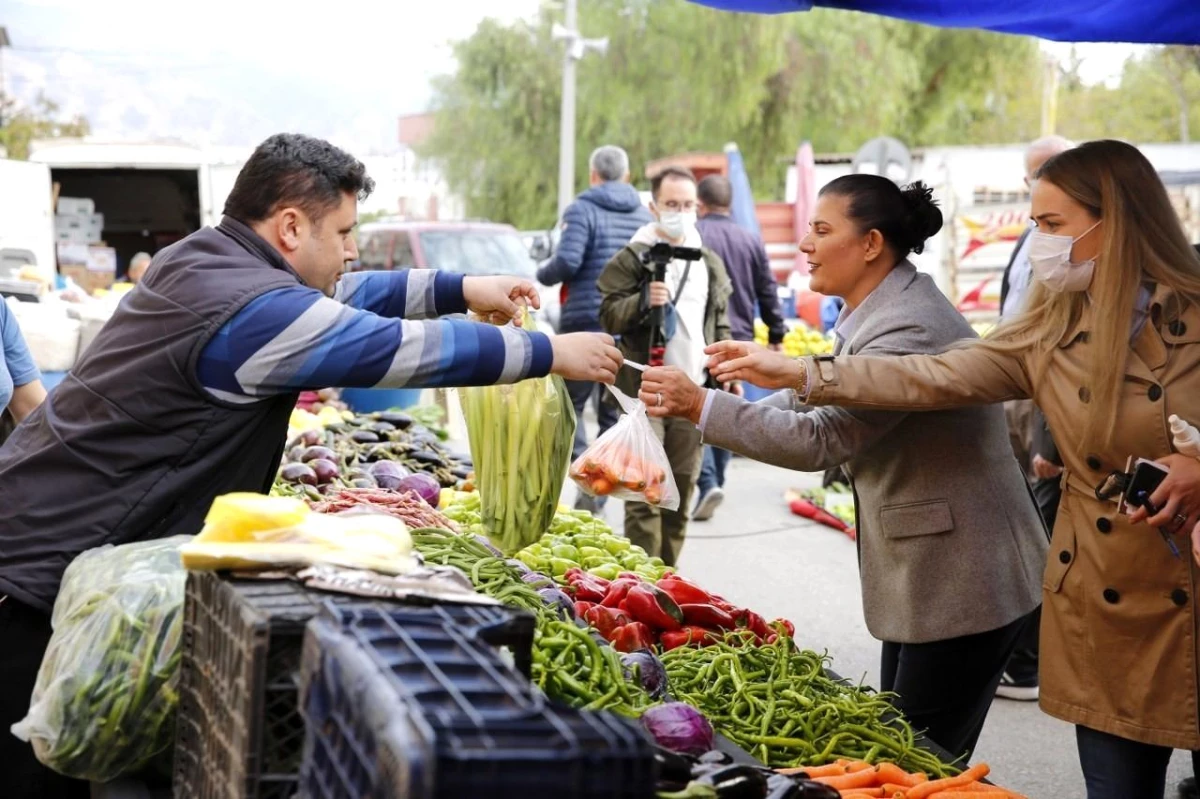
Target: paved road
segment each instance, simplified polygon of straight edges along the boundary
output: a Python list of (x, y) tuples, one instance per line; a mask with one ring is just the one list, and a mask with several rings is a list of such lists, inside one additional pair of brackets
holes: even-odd
[[(731, 463), (726, 486), (728, 498), (711, 521), (693, 524), (680, 563), (681, 571), (711, 589), (771, 617), (784, 616), (795, 622), (800, 643), (817, 650), (828, 649), (837, 671), (848, 677), (864, 676), (869, 684), (878, 685), (878, 644), (867, 632), (861, 610), (854, 544), (842, 535), (791, 515), (781, 499), (786, 488), (819, 485), (819, 475), (798, 474), (737, 458)], [(990, 763), (999, 782), (1036, 799), (1086, 799), (1076, 753), (1073, 728), (1042, 713), (1035, 704), (996, 700), (977, 751), (977, 757)], [(1190, 773), (1190, 757), (1177, 752), (1169, 773), (1168, 797), (1175, 796), (1173, 785)], [(611, 502), (605, 517), (617, 528), (621, 529), (621, 503)], [(563, 494), (566, 501), (572, 500), (571, 488)]]

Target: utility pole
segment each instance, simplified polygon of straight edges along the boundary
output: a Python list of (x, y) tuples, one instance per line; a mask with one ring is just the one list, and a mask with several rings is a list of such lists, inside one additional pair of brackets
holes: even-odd
[(4, 69), (4, 50), (12, 45), (4, 26), (0, 26), (0, 129), (5, 125), (4, 115), (4, 103), (8, 98), (7, 87)]
[(584, 39), (578, 30), (576, 0), (565, 0), (565, 10), (564, 25), (555, 24), (552, 28), (552, 39), (565, 42), (561, 109), (558, 213), (560, 218), (574, 196), (575, 94), (576, 64), (589, 49), (603, 53), (607, 50), (608, 39)]

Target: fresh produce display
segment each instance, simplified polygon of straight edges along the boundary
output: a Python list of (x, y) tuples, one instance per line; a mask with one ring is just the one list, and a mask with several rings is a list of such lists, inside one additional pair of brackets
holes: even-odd
[[(572, 511), (556, 513), (547, 533), (536, 542), (517, 552), (515, 557), (531, 569), (552, 576), (561, 583), (566, 583), (566, 573), (573, 569), (581, 569), (594, 576), (608, 580), (615, 579), (623, 571), (632, 572), (648, 580), (657, 581), (668, 570), (662, 560), (648, 555), (645, 550), (614, 534), (612, 528), (586, 511)], [(460, 523), (464, 522), (469, 511), (460, 511), (452, 505), (446, 509), (447, 516)], [(469, 508), (470, 498), (464, 501)]]
[(179, 548), (186, 536), (112, 547), (106, 546), (84, 552), (67, 567), (53, 613), (53, 632), (37, 678), (28, 715), (13, 727), (13, 735), (32, 743), (36, 758), (55, 771), (78, 779), (105, 782), (144, 769), (169, 750), (174, 738), (178, 663), (186, 573), (180, 561)]
[(753, 645), (746, 633), (733, 633), (703, 649), (679, 647), (661, 655), (672, 696), (699, 709), (720, 732), (768, 765), (780, 767), (817, 766), (832, 763), (841, 758), (873, 764), (886, 761), (939, 778), (948, 775), (949, 769), (929, 752), (917, 747), (913, 730), (899, 715), (887, 696), (829, 678), (825, 670), (825, 659), (816, 653), (797, 649), (790, 635), (780, 633), (771, 644)]
[(473, 467), (469, 458), (448, 452), (437, 433), (417, 423), (413, 415), (406, 412), (383, 412), (340, 419), (322, 427), (306, 427), (289, 441), (272, 493), (284, 496), (299, 496), (318, 502), (331, 492), (347, 488), (412, 488), (432, 496), (431, 484), (422, 477), (414, 486), (410, 476), (421, 475), (432, 477), (440, 487), (456, 487), (470, 481)]
[[(657, 645), (668, 651), (684, 646), (701, 647), (722, 641), (727, 632), (745, 631), (753, 643), (772, 643), (777, 635), (775, 628), (753, 611), (737, 607), (672, 573), (667, 573), (655, 583), (635, 572), (622, 572), (612, 582), (577, 568), (570, 568), (562, 575), (566, 582), (563, 589), (573, 600), (576, 614), (585, 620), (619, 651), (630, 652)], [(785, 620), (776, 620), (787, 635), (794, 633), (794, 627)]]
[[(830, 353), (833, 349), (833, 337), (811, 329), (801, 323), (797, 323), (786, 332), (782, 345), (784, 353), (790, 357), (799, 357), (809, 355), (818, 355)], [(759, 319), (755, 319), (755, 342), (763, 346), (767, 346), (769, 332), (767, 326)]]
[[(437, 510), (439, 488), (431, 476), (421, 473), (410, 475), (406, 480), (422, 480), (431, 481), (423, 491), (418, 487), (408, 488), (403, 484), (395, 491), (365, 488), (343, 489), (314, 504), (311, 509), (320, 513), (333, 514), (344, 512), (357, 508), (369, 508), (398, 518), (411, 528), (432, 527), (456, 530), (456, 525)], [(427, 499), (431, 490), (433, 498), (432, 503)]]
[(641, 717), (642, 726), (652, 735), (658, 745), (673, 752), (700, 756), (714, 748), (714, 731), (708, 720), (695, 708), (683, 702), (671, 702), (648, 709)]
[(530, 571), (518, 560), (505, 560), (484, 537), (458, 534), (441, 529), (419, 529), (412, 532), (415, 546), (427, 562), (455, 566), (468, 574), (479, 592), (535, 614), (535, 626), (532, 674), (533, 682), (550, 697), (567, 704), (592, 710), (609, 710), (630, 716), (637, 716), (654, 701), (643, 687), (637, 669), (645, 667), (642, 663), (623, 661), (619, 653), (597, 640), (584, 623), (576, 620), (570, 601), (556, 596), (559, 592), (550, 578)]
[[(482, 523), (492, 541), (505, 553), (512, 553), (537, 540), (548, 528), (557, 508), (570, 459), (576, 424), (573, 405), (562, 377), (552, 375), (508, 385), (498, 385), (460, 389), (460, 395), (476, 472), (476, 485), (480, 494)], [(526, 330), (536, 329), (532, 317), (526, 312), (522, 321)]]
[(624, 415), (585, 450), (570, 468), (570, 476), (582, 492), (592, 496), (611, 496), (628, 501), (637, 501), (675, 511), (679, 505), (679, 491), (662, 443), (650, 425), (644, 404), (610, 386), (609, 390), (621, 405)]
[(885, 797), (889, 799), (925, 799), (930, 796), (939, 799), (965, 799), (982, 795), (999, 799), (1025, 799), (1022, 795), (981, 781), (991, 772), (986, 763), (980, 763), (957, 775), (932, 780), (924, 773), (910, 773), (892, 763), (873, 764), (842, 759), (831, 765), (779, 770), (781, 774), (803, 777), (836, 789), (841, 797)]
[[(773, 767), (817, 767), (843, 760), (893, 764), (940, 780), (956, 771), (917, 745), (915, 732), (899, 717), (888, 696), (829, 677), (824, 656), (795, 648), (792, 625), (782, 619), (771, 622), (673, 573), (584, 511), (559, 511), (544, 537), (507, 560), (485, 537), (439, 529), (413, 531), (414, 544), (429, 562), (453, 565), (467, 572), (478, 591), (536, 614), (533, 678), (549, 696), (576, 706), (608, 709), (642, 718), (660, 740), (676, 748), (704, 749), (705, 728), (678, 704), (687, 704), (716, 731)], [(662, 788), (661, 797), (771, 796), (780, 799), (835, 796), (835, 789), (792, 776), (790, 787), (761, 769), (729, 768), (676, 780)], [(469, 493), (443, 491), (443, 511), (466, 530), (479, 529), (479, 497)], [(710, 751), (695, 762), (709, 765), (724, 763)]]
[(719, 751), (708, 751), (697, 756), (681, 754), (660, 746), (656, 753), (659, 775), (657, 790), (658, 799), (838, 799), (842, 795), (835, 789), (800, 775), (783, 774), (762, 766), (737, 763), (726, 753)]

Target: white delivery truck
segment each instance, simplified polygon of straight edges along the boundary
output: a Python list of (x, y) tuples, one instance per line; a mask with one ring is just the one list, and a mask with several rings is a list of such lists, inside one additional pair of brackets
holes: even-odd
[(114, 251), (117, 276), (122, 275), (135, 252), (154, 252), (206, 225), (219, 221), (225, 199), (250, 149), (205, 150), (179, 143), (114, 143), (65, 139), (34, 142), (29, 161), (0, 160), (0, 251), (30, 253), (41, 276), (52, 282), (56, 271), (58, 243), (73, 236), (66, 228), (77, 222), (88, 229), (83, 243), (75, 234), (74, 243), (102, 244)]

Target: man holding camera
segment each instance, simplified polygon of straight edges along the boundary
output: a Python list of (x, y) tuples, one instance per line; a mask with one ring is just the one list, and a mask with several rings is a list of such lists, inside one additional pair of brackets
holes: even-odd
[[(601, 296), (600, 319), (606, 331), (619, 338), (623, 355), (643, 365), (660, 360), (689, 374), (699, 385), (713, 385), (707, 372), (704, 348), (710, 343), (731, 338), (726, 308), (732, 289), (722, 259), (703, 247), (696, 227), (697, 181), (689, 169), (668, 166), (651, 180), (654, 222), (639, 229), (630, 243), (610, 260), (597, 280)], [(678, 510), (670, 511), (639, 502), (625, 503), (625, 533), (630, 541), (675, 566), (684, 540), (694, 486), (700, 470), (702, 450), (700, 431), (688, 420), (671, 418), (650, 420), (663, 445), (681, 496)], [(618, 373), (617, 387), (636, 398), (641, 374), (630, 368)]]

